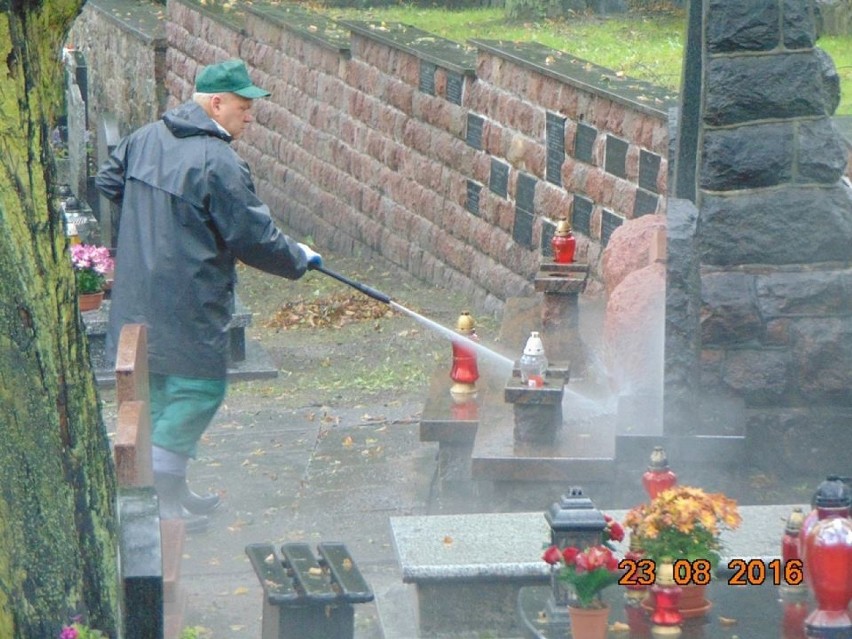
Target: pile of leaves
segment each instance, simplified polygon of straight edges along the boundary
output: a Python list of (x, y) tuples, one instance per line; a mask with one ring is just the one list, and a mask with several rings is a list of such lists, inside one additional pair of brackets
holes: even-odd
[(263, 327), (286, 330), (293, 328), (339, 328), (352, 323), (393, 317), (394, 313), (391, 307), (358, 293), (336, 293), (331, 295), (308, 300), (300, 299), (283, 304), (270, 319), (262, 323)]

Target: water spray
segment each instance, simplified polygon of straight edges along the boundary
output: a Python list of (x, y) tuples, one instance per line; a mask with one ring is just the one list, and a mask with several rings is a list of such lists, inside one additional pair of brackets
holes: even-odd
[(514, 365), (514, 361), (482, 345), (482, 344), (421, 315), (392, 300), (388, 295), (369, 286), (351, 279), (321, 265), (309, 265), (309, 269), (318, 271), (333, 278), (371, 298), (388, 305), (405, 314), (434, 331), (453, 341), (462, 343), (488, 358), (492, 360), (496, 359), (498, 363), (511, 369)]

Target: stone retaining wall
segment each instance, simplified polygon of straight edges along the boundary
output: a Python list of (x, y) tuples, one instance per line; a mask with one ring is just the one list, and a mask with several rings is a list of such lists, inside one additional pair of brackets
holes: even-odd
[[(192, 0), (169, 2), (164, 24), (167, 46), (162, 77), (169, 107), (189, 98), (200, 66), (231, 57), (245, 58), (257, 82), (274, 93), (254, 106), (257, 121), (237, 146), (253, 170), (259, 192), (289, 229), (337, 252), (375, 251), (423, 279), (451, 284), (488, 309), (499, 310), (507, 298), (533, 292), (532, 281), (559, 217), (572, 217), (579, 240), (579, 255), (591, 263), (593, 277), (598, 278), (601, 251), (613, 230), (625, 220), (646, 213), (665, 213), (667, 112), (675, 102), (659, 88), (619, 77), (614, 73), (540, 45), (487, 42), (459, 45), (407, 26), (335, 22), (299, 9), (268, 4), (238, 5), (231, 12)], [(110, 69), (98, 51), (102, 37), (87, 41), (87, 56), (106, 69), (96, 82), (124, 92), (127, 101), (132, 91), (105, 79)], [(78, 28), (82, 38), (114, 29), (103, 10), (89, 9), (102, 23)], [(141, 124), (135, 113), (122, 111), (123, 123)], [(96, 99), (98, 108), (112, 99)]]

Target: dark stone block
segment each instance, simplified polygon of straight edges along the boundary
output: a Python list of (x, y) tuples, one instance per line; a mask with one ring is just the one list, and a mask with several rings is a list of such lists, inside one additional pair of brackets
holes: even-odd
[(793, 175), (793, 160), (794, 130), (792, 122), (739, 127), (735, 129), (717, 130), (708, 130), (705, 135), (702, 157), (700, 184), (703, 189), (715, 191), (730, 191), (771, 186), (791, 182)]
[(833, 184), (840, 180), (845, 171), (848, 156), (846, 146), (829, 118), (824, 118), (819, 120), (802, 122), (798, 126), (799, 144), (797, 181), (822, 184)]
[(535, 191), (537, 180), (532, 176), (528, 174), (520, 173), (517, 181), (516, 202), (518, 207), (532, 214), (535, 212), (534, 203)]
[(808, 49), (814, 46), (817, 39), (816, 24), (813, 13), (809, 10), (811, 3), (798, 0), (783, 0), (783, 45), (789, 49)]
[(848, 316), (842, 317), (824, 317), (800, 318), (790, 323), (789, 329), (793, 360), (793, 374), (796, 381), (796, 388), (804, 404), (823, 405), (832, 404), (836, 406), (852, 407), (852, 393), (848, 392), (852, 385), (852, 317)]
[(626, 157), (629, 146), (627, 142), (611, 135), (607, 135), (606, 142), (605, 165), (605, 170), (610, 173), (618, 177), (626, 178)]
[(464, 78), (462, 74), (452, 71), (446, 71), (446, 97), (449, 102), (458, 105), (462, 105), (464, 82)]
[(813, 51), (818, 60), (820, 66), (822, 78), (822, 86), (826, 110), (826, 114), (833, 115), (839, 105), (841, 98), (840, 78), (836, 68), (832, 59), (825, 51), (816, 46)]
[(735, 349), (728, 352), (722, 367), (722, 380), (726, 386), (743, 398), (749, 407), (765, 406), (771, 403), (776, 405), (788, 395), (790, 378), (789, 371), (791, 360), (790, 353), (783, 351), (757, 348), (755, 349)]
[(656, 212), (659, 196), (647, 192), (641, 189), (637, 189), (633, 212), (633, 218), (637, 218), (643, 215), (649, 214), (653, 214)]
[(120, 548), (121, 572), (124, 600), (124, 625), (128, 639), (162, 639), (164, 631), (163, 600), (163, 580), (160, 524), (158, 502), (153, 487), (140, 488), (124, 488), (120, 490), (118, 500), (120, 528)]
[(762, 56), (713, 58), (707, 62), (704, 119), (705, 123), (714, 126), (722, 126), (757, 120), (790, 118), (826, 115), (826, 110), (820, 60), (814, 52)]
[(515, 218), (513, 228), (513, 239), (520, 245), (527, 248), (532, 248), (532, 239), (533, 215), (530, 213), (516, 206), (515, 213)]
[(661, 156), (642, 149), (640, 153), (638, 183), (641, 188), (654, 193), (659, 193), (657, 182), (661, 164)]
[(601, 239), (601, 245), (606, 246), (613, 232), (624, 222), (623, 218), (608, 210), (604, 210), (602, 214)]
[(782, 317), (828, 316), (834, 315), (840, 316), (848, 312), (849, 301), (845, 290), (852, 282), (852, 270), (841, 271), (820, 271), (804, 270), (800, 272), (776, 272), (756, 275), (755, 286), (758, 306), (760, 314), (765, 320)]
[(467, 118), (466, 141), (473, 149), (482, 150), (483, 118), (480, 116), (472, 113), (468, 113)]
[(501, 197), (506, 198), (508, 193), (508, 186), (510, 166), (493, 157), (491, 163), (491, 167), (489, 183), (489, 188), (492, 192)]
[(435, 78), (437, 67), (436, 65), (423, 60), (420, 61), (419, 86), (420, 91), (432, 96), (436, 95)]
[(591, 200), (576, 194), (573, 199), (572, 212), (572, 226), (574, 230), (587, 236), (591, 235), (591, 220), (594, 204)]
[(711, 0), (706, 19), (706, 30), (707, 50), (712, 53), (724, 53), (740, 51), (768, 51), (777, 47), (780, 40), (779, 21), (779, 8), (777, 0), (749, 0), (749, 2), (730, 2), (726, 0)]
[(841, 184), (832, 187), (815, 189), (781, 188), (770, 192), (746, 193), (737, 197), (722, 197), (710, 194), (705, 195), (700, 213), (702, 232), (699, 238), (698, 250), (704, 264), (717, 266), (746, 264), (803, 264), (811, 262), (848, 261), (852, 234), (852, 190)]
[(754, 291), (754, 275), (735, 272), (718, 272), (703, 275), (701, 281), (702, 308), (701, 317), (701, 326), (702, 344), (706, 346), (727, 346), (757, 343), (763, 336), (764, 325), (758, 309)]
[(577, 124), (577, 129), (575, 137), (574, 150), (574, 157), (578, 160), (589, 164), (593, 163), (593, 149), (597, 136), (597, 130), (593, 127), (581, 122)]
[(522, 443), (546, 445), (552, 445), (563, 422), (561, 402), (554, 404), (513, 404), (514, 425), (513, 434), (515, 443)]
[(561, 171), (565, 156), (565, 124), (566, 118), (551, 112), (546, 113), (546, 180), (558, 186), (562, 185)]
[(480, 212), (480, 194), (482, 186), (471, 180), (467, 180), (466, 209), (475, 215), (479, 216)]

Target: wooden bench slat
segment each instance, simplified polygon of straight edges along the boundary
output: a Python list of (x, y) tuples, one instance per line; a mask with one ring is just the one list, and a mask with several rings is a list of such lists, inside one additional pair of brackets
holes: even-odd
[(372, 601), (374, 596), (369, 586), (343, 543), (335, 542), (321, 542), (317, 548), (322, 560), (331, 573), (332, 579), (340, 589), (340, 595), (352, 603), (362, 603)]
[(329, 579), (317, 560), (307, 543), (287, 543), (282, 546), (282, 555), (298, 590), (305, 594), (308, 599), (315, 602), (334, 601), (338, 595), (332, 588)]
[(270, 604), (292, 603), (299, 599), (300, 595), (293, 587), (292, 581), (286, 572), (281, 561), (277, 555), (273, 546), (266, 543), (248, 544), (245, 550), (264, 590), (264, 594)]

